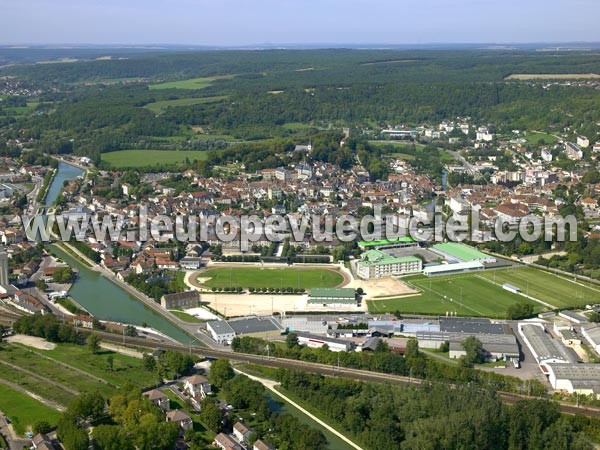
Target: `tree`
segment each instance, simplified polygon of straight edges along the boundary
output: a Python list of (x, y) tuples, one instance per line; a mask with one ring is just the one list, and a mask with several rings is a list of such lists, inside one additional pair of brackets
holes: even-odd
[(92, 332), (87, 339), (87, 345), (90, 350), (93, 354), (97, 354), (100, 350), (100, 344), (101, 340), (99, 336), (97, 334), (93, 333)]
[(110, 371), (113, 371), (114, 363), (114, 357), (111, 353), (107, 358), (107, 364)]
[(136, 327), (135, 327), (131, 325), (127, 325), (124, 332), (125, 332), (126, 335), (132, 337), (137, 337), (138, 335)]
[(289, 333), (286, 337), (286, 344), (288, 349), (294, 348), (297, 344), (298, 346), (298, 338), (297, 334), (293, 333)]
[(41, 433), (45, 434), (50, 432), (53, 428), (51, 424), (46, 421), (40, 420), (42, 421), (39, 421), (35, 422), (32, 428), (34, 434), (38, 434)]
[(96, 450), (133, 450), (134, 448), (132, 442), (128, 437), (125, 430), (117, 426), (105, 425), (99, 425), (93, 429), (92, 441)]
[(223, 419), (223, 415), (220, 409), (217, 405), (212, 398), (207, 397), (202, 401), (201, 406), (201, 411), (200, 418), (203, 424), (209, 429), (215, 433), (219, 433), (223, 427), (222, 421)]
[(473, 336), (469, 336), (462, 344), (463, 348), (466, 352), (465, 360), (470, 364), (481, 363), (484, 361), (484, 352), (482, 344), (477, 338)]
[(68, 408), (68, 412), (74, 417), (80, 420), (88, 419), (95, 420), (101, 418), (104, 414), (104, 410), (106, 405), (106, 401), (102, 395), (98, 392), (85, 392), (74, 398)]
[(210, 368), (209, 377), (210, 383), (214, 385), (219, 387), (223, 387), (227, 381), (231, 380), (234, 376), (234, 372), (232, 368), (228, 359), (218, 359), (212, 363)]
[(154, 372), (156, 369), (156, 361), (153, 355), (149, 354), (144, 354), (143, 357), (143, 362), (144, 370), (148, 372)]

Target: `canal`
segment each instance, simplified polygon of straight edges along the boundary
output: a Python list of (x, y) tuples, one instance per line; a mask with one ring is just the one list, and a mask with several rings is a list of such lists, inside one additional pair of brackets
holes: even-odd
[[(137, 325), (145, 324), (184, 344), (189, 344), (191, 338), (181, 329), (160, 315), (148, 308), (144, 304), (120, 287), (99, 273), (88, 268), (78, 260), (55, 245), (50, 245), (51, 250), (68, 264), (79, 271), (79, 277), (69, 292), (70, 296), (94, 316), (99, 319)], [(61, 162), (58, 167), (58, 171), (49, 189), (46, 204), (51, 205), (57, 198), (65, 181), (73, 179), (83, 174), (83, 170)]]

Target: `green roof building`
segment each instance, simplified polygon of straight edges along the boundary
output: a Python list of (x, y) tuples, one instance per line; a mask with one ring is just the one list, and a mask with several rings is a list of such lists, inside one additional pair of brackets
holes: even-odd
[(377, 249), (382, 248), (395, 248), (412, 247), (418, 245), (414, 239), (408, 236), (392, 239), (385, 239), (369, 241), (360, 241), (357, 245), (363, 250), (373, 248)]
[(442, 256), (446, 259), (452, 262), (462, 262), (477, 261), (483, 263), (491, 263), (496, 262), (496, 258), (481, 252), (475, 248), (464, 244), (452, 242), (448, 242), (446, 243), (436, 244), (430, 249), (434, 252)]
[(357, 273), (361, 278), (366, 279), (379, 278), (388, 276), (409, 274), (412, 273), (420, 273), (422, 270), (422, 262), (420, 258), (413, 256), (395, 257), (376, 249), (372, 249), (365, 252), (361, 255), (361, 260), (357, 265)]
[(334, 305), (357, 305), (356, 293), (354, 288), (312, 288), (310, 292), (308, 303), (311, 304)]

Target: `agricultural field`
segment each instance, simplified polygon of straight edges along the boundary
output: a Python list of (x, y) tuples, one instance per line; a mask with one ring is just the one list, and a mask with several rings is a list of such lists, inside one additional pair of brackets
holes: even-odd
[(232, 268), (225, 268), (209, 269), (201, 273), (198, 279), (204, 286), (219, 288), (231, 287), (254, 288), (302, 288), (306, 289), (315, 288), (330, 288), (339, 286), (344, 281), (344, 277), (337, 271), (333, 269), (301, 269), (279, 268), (274, 269), (258, 268)]
[[(22, 368), (55, 382), (58, 387), (65, 386), (78, 392), (91, 391), (98, 391), (107, 397), (116, 394), (117, 388), (107, 383), (103, 383), (96, 379), (89, 376), (85, 376), (81, 372), (70, 370), (64, 366), (58, 365), (55, 360), (44, 358), (22, 346), (16, 345), (11, 345), (5, 347), (0, 354), (0, 361), (4, 361)], [(1, 368), (7, 368), (6, 366), (0, 365)], [(106, 367), (108, 367), (106, 360), (105, 362)]]
[(531, 267), (515, 267), (513, 268), (480, 272), (480, 275), (499, 284), (508, 283), (520, 288), (523, 293), (559, 308), (578, 306), (583, 306), (590, 303), (600, 303), (600, 289), (596, 287), (591, 287), (587, 284), (582, 282), (574, 282), (573, 280)]
[(175, 164), (183, 162), (187, 159), (191, 161), (198, 160), (205, 160), (208, 156), (208, 151), (149, 150), (123, 150), (102, 154), (102, 160), (108, 163), (112, 168), (135, 168), (150, 167), (154, 165)]
[(211, 85), (214, 81), (224, 79), (229, 79), (233, 78), (233, 75), (223, 75), (225, 76), (205, 77), (194, 78), (170, 82), (167, 82), (155, 84), (150, 84), (149, 87), (150, 90), (161, 89), (183, 89), (194, 90), (203, 89)]
[(148, 109), (154, 113), (158, 114), (170, 107), (187, 106), (198, 104), (202, 104), (206, 103), (217, 102), (227, 98), (227, 96), (216, 96), (212, 97), (205, 97), (183, 98), (171, 100), (167, 100), (159, 101), (151, 103), (144, 105), (144, 108)]
[[(141, 359), (136, 358), (107, 350), (102, 350), (96, 354), (91, 354), (88, 347), (71, 344), (59, 344), (54, 350), (38, 351), (44, 355), (101, 378), (113, 384), (120, 386), (131, 383), (142, 388), (152, 387), (156, 381), (144, 370)], [(108, 364), (108, 356), (113, 356), (113, 365), (112, 370)]]
[(525, 302), (533, 304), (535, 311), (542, 311), (544, 306), (516, 294), (509, 292), (481, 277), (482, 272), (468, 274), (435, 277), (415, 276), (402, 279), (420, 290), (421, 294), (402, 298), (368, 301), (369, 311), (376, 313), (385, 312), (394, 312), (441, 315), (452, 312), (463, 316), (504, 318), (508, 307), (514, 304)]
[(22, 435), (34, 424), (39, 421), (45, 421), (55, 426), (60, 416), (59, 412), (20, 392), (14, 390), (4, 385), (0, 384), (0, 409), (12, 422), (12, 424), (18, 434)]

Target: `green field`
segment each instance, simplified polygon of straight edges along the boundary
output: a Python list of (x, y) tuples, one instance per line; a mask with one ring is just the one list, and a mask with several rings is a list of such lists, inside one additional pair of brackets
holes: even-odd
[(182, 98), (173, 100), (169, 100), (159, 101), (151, 103), (144, 105), (144, 108), (148, 109), (157, 114), (169, 107), (187, 106), (191, 105), (207, 103), (220, 101), (228, 97), (226, 96), (216, 96), (212, 97), (208, 97)]
[(208, 287), (214, 287), (223, 288), (227, 287), (260, 288), (302, 288), (306, 289), (315, 288), (326, 288), (335, 287), (341, 284), (344, 280), (343, 276), (334, 270), (322, 269), (300, 269), (278, 268), (274, 269), (258, 268), (219, 268), (203, 271), (199, 278), (205, 280), (201, 283)]
[(578, 284), (569, 279), (545, 271), (530, 267), (521, 267), (480, 272), (481, 275), (499, 284), (509, 283), (520, 288), (523, 293), (559, 308), (578, 306), (583, 306), (590, 303), (596, 303), (600, 302), (600, 289), (592, 287), (584, 283)]
[(115, 168), (127, 168), (150, 167), (156, 165), (183, 163), (187, 157), (190, 161), (199, 160), (205, 160), (208, 156), (208, 151), (188, 151), (166, 150), (123, 150), (102, 154), (102, 161), (106, 162)]
[[(113, 386), (77, 372), (56, 364), (53, 360), (43, 358), (21, 346), (11, 345), (5, 347), (0, 354), (0, 360), (13, 364), (75, 390), (79, 392), (90, 391), (98, 391), (107, 396), (111, 396), (116, 394), (117, 389)], [(9, 368), (6, 366), (0, 366), (0, 368)], [(103, 363), (108, 367), (106, 361)]]
[(153, 90), (156, 89), (186, 89), (193, 90), (202, 89), (207, 87), (211, 85), (214, 81), (222, 79), (228, 79), (233, 78), (233, 75), (223, 75), (225, 76), (205, 77), (194, 78), (170, 82), (167, 82), (149, 85), (149, 89)]
[(0, 384), (0, 410), (11, 420), (16, 432), (22, 436), (30, 426), (39, 421), (46, 421), (52, 425), (56, 424), (60, 416), (59, 412), (52, 409), (24, 394), (16, 391)]
[[(128, 382), (143, 388), (154, 386), (155, 380), (144, 370), (141, 359), (136, 358), (107, 350), (103, 350), (96, 354), (92, 354), (86, 346), (82, 346), (69, 344), (59, 344), (55, 350), (39, 351), (39, 352), (56, 360), (63, 362), (86, 372), (92, 374), (118, 386), (122, 386)], [(110, 354), (113, 358), (113, 366), (112, 370), (108, 367), (107, 359)]]
[(444, 315), (451, 312), (464, 316), (474, 316), (503, 318), (509, 306), (516, 303), (525, 302), (533, 304), (535, 312), (543, 310), (543, 306), (516, 294), (507, 291), (480, 276), (485, 272), (479, 272), (470, 274), (434, 277), (416, 276), (402, 279), (419, 289), (422, 293), (418, 295), (394, 299), (368, 301), (369, 311), (376, 313), (385, 312), (395, 312), (436, 315)]
[(549, 134), (543, 133), (528, 133), (525, 137), (525, 138), (529, 144), (534, 144), (534, 145), (538, 144), (543, 140), (545, 144), (553, 144), (557, 142), (557, 139), (553, 136)]

